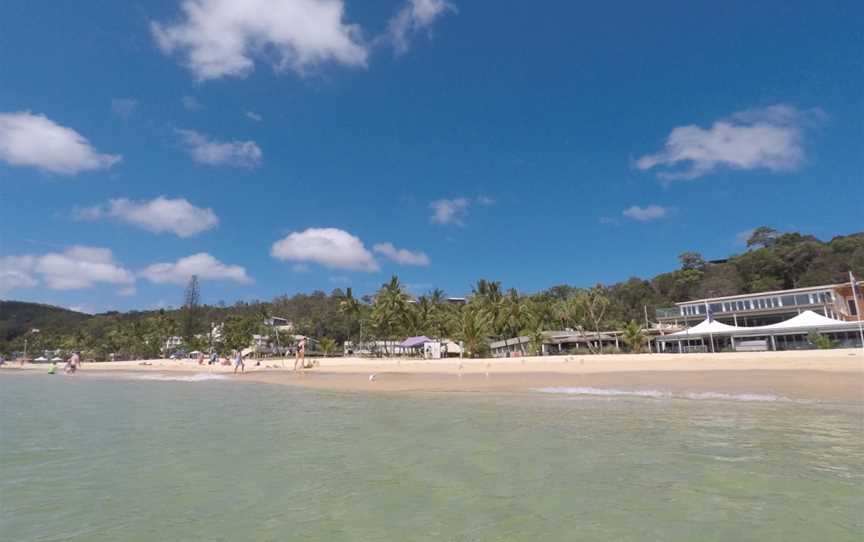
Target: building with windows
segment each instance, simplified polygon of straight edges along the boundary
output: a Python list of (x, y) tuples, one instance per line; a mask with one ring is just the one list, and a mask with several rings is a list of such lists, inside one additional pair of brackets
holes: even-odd
[(689, 327), (708, 318), (724, 324), (743, 327), (771, 325), (788, 320), (806, 311), (810, 311), (834, 320), (849, 321), (857, 321), (864, 311), (864, 297), (862, 293), (864, 282), (857, 282), (856, 290), (858, 300), (856, 305), (851, 283), (818, 286), (777, 291), (710, 298), (677, 303), (675, 308), (658, 309), (656, 315), (659, 323), (682, 328)]

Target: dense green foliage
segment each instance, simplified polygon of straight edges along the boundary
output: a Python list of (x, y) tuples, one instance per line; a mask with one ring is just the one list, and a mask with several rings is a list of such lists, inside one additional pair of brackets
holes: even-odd
[[(635, 278), (612, 285), (581, 288), (561, 284), (531, 295), (503, 289), (500, 282), (481, 279), (473, 286), (467, 305), (450, 304), (440, 289), (413, 299), (395, 275), (374, 294), (358, 300), (349, 289), (279, 297), (269, 302), (240, 302), (230, 307), (198, 305), (198, 281), (186, 288), (181, 309), (122, 313), (112, 312), (91, 316), (55, 307), (11, 301), (0, 302), (0, 352), (22, 351), (26, 337), (30, 353), (46, 348), (84, 351), (86, 356), (104, 360), (112, 354), (121, 359), (151, 357), (166, 353), (163, 346), (170, 336), (185, 336), (185, 348), (228, 350), (249, 345), (252, 334), (267, 335), (272, 331), (262, 324), (270, 315), (292, 320), (296, 333), (310, 336), (329, 351), (347, 340), (399, 340), (415, 334), (463, 341), (470, 355), (483, 355), (488, 349), (488, 340), (524, 335), (531, 339), (528, 349), (537, 350), (543, 330), (571, 328), (593, 333), (603, 329), (625, 329), (628, 349), (637, 351), (644, 347), (637, 327), (654, 318), (655, 309), (698, 298), (845, 282), (849, 270), (864, 278), (864, 232), (835, 238), (828, 242), (797, 233), (780, 233), (764, 227), (755, 229), (748, 242), (748, 250), (723, 261), (707, 262), (699, 253), (685, 252), (680, 256), (681, 268), (646, 280)], [(209, 330), (221, 323), (223, 333), (220, 341), (211, 340)], [(290, 346), (291, 337), (284, 337), (279, 346)]]

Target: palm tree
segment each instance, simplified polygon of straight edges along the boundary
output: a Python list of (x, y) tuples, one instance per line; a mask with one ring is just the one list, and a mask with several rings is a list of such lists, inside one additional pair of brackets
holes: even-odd
[(440, 289), (434, 289), (427, 295), (431, 306), (430, 322), (429, 323), (432, 336), (441, 339), (445, 338), (448, 333), (448, 323), (451, 316), (451, 306), (447, 305), (446, 295), (444, 291)]
[[(360, 324), (361, 308), (361, 302), (353, 296), (352, 287), (347, 287), (345, 295), (339, 300), (339, 312), (348, 318), (348, 338), (350, 339), (354, 324)], [(362, 325), (360, 325), (360, 335), (357, 342), (362, 343), (363, 339), (362, 334)]]
[[(520, 331), (524, 328), (527, 323), (534, 318), (527, 304), (524, 299), (520, 297), (515, 289), (511, 289), (501, 303), (501, 309), (499, 313), (499, 325), (501, 330), (511, 337), (518, 336)], [(524, 355), (524, 348), (520, 342), (520, 349)], [(538, 321), (535, 327), (540, 327), (540, 322)]]
[(546, 336), (543, 329), (543, 322), (539, 317), (532, 315), (528, 320), (526, 327), (521, 331), (521, 335), (527, 336), (529, 339), (530, 354), (534, 355), (542, 355), (542, 349)]
[(335, 340), (328, 337), (324, 337), (318, 341), (318, 345), (321, 350), (324, 354), (326, 356), (337, 349), (337, 344)]
[(624, 327), (621, 339), (631, 352), (637, 353), (641, 352), (648, 338), (644, 333), (639, 324), (635, 320), (631, 320)]
[(592, 342), (588, 341), (589, 348), (596, 353), (602, 353), (602, 346), (600, 334), (600, 328), (605, 322), (605, 317), (610, 301), (603, 286), (598, 285), (590, 289), (579, 292), (571, 301), (570, 305), (572, 312), (574, 321), (578, 323), (584, 334), (584, 329), (587, 328), (594, 332), (596, 340), (596, 346), (592, 346)]
[(456, 331), (456, 338), (462, 341), (465, 349), (470, 357), (475, 357), (485, 349), (489, 325), (488, 319), (484, 313), (475, 307), (466, 306), (458, 313), (458, 317), (455, 325)]
[[(388, 283), (383, 284), (375, 299), (372, 312), (373, 323), (383, 337), (385, 341), (393, 340), (401, 325), (405, 323), (408, 310), (408, 296), (404, 291), (404, 287), (395, 274)], [(389, 354), (389, 348), (384, 350)]]

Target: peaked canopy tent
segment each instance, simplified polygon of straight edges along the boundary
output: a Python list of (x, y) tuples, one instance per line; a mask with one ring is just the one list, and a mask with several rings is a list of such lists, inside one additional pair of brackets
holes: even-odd
[(680, 339), (706, 337), (712, 335), (727, 335), (741, 329), (740, 327), (728, 325), (717, 321), (710, 321), (706, 319), (698, 324), (686, 330), (662, 336), (663, 339), (671, 338)]
[(733, 326), (714, 321), (705, 320), (699, 324), (686, 330), (662, 336), (656, 339), (663, 344), (669, 342), (678, 343), (678, 351), (683, 351), (683, 342), (696, 340), (701, 341), (704, 347), (706, 338), (711, 341), (712, 347), (715, 338), (728, 338), (729, 345), (735, 350), (735, 339), (742, 339), (763, 337), (771, 342), (772, 349), (777, 350), (777, 336), (785, 336), (806, 335), (813, 331), (821, 333), (846, 334), (858, 331), (858, 324), (854, 322), (847, 322), (826, 317), (812, 311), (805, 311), (785, 321), (769, 325), (749, 327), (745, 326)]

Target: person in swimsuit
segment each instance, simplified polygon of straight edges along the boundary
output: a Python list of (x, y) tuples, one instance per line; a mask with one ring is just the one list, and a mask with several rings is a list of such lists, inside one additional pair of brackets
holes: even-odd
[(66, 369), (66, 373), (74, 374), (78, 368), (80, 362), (80, 358), (77, 352), (73, 352), (68, 361)]
[(305, 360), (306, 338), (302, 337), (298, 343), (296, 354), (294, 369), (296, 371), (299, 364), (300, 368), (305, 368)]
[(236, 374), (238, 368), (241, 369), (241, 372), (245, 372), (245, 365), (243, 359), (242, 352), (239, 350), (237, 350), (235, 360), (234, 373)]

